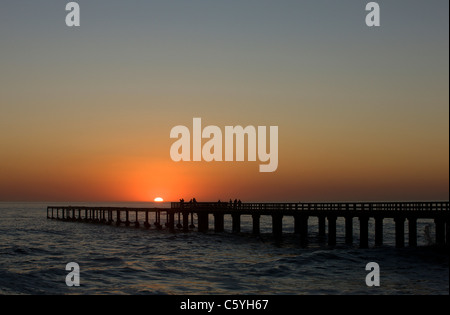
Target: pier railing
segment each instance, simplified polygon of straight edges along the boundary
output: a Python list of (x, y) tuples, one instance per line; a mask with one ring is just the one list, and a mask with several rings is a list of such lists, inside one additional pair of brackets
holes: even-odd
[(250, 203), (228, 202), (171, 202), (171, 209), (206, 209), (204, 210), (219, 209), (238, 210), (245, 211), (260, 210), (269, 211), (289, 210), (308, 211), (367, 211), (449, 211), (449, 201), (441, 202), (343, 202), (321, 203)]

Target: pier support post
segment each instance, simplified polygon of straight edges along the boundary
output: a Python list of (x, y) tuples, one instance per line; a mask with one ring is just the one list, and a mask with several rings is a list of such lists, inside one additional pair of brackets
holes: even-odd
[(190, 229), (194, 229), (195, 228), (194, 221), (194, 214), (195, 213), (191, 212), (191, 224), (189, 226)]
[(235, 233), (239, 233), (240, 231), (240, 219), (241, 221), (240, 214), (238, 213), (233, 213), (232, 216), (232, 232)]
[(134, 226), (135, 228), (139, 228), (140, 226), (140, 224), (138, 218), (138, 211), (136, 211), (135, 214), (135, 219)]
[(189, 230), (189, 213), (188, 211), (184, 211), (182, 212), (183, 222), (183, 232), (188, 232)]
[(300, 236), (300, 244), (302, 248), (306, 248), (308, 244), (308, 218), (310, 218), (306, 215), (300, 215), (298, 218), (299, 222)]
[(144, 226), (147, 230), (148, 229), (150, 228), (149, 217), (149, 213), (147, 210), (145, 213), (145, 219)]
[(124, 211), (126, 212), (126, 218), (125, 225), (128, 227), (130, 225), (129, 216), (129, 211), (128, 210)]
[(169, 211), (167, 212), (168, 216), (168, 227), (170, 231), (174, 232), (175, 230), (175, 213), (173, 211)]
[(300, 216), (298, 215), (294, 215), (294, 234), (300, 234)]
[(328, 245), (331, 246), (335, 246), (336, 244), (336, 223), (337, 217), (335, 216), (329, 216), (327, 217), (328, 223)]
[(450, 245), (450, 226), (449, 222), (450, 224), (449, 220), (446, 220), (446, 244), (448, 248)]
[(367, 248), (369, 247), (368, 242), (368, 225), (369, 217), (367, 216), (361, 216), (359, 217), (360, 227), (360, 248)]
[(214, 213), (214, 228), (215, 232), (223, 232), (224, 230), (224, 214), (222, 213)]
[(199, 212), (197, 213), (198, 217), (198, 231), (201, 232), (207, 232), (209, 223), (208, 220), (208, 213), (206, 212)]
[(283, 215), (279, 214), (273, 214), (272, 217), (272, 228), (273, 234), (275, 237), (276, 238), (281, 238), (282, 234), (282, 223)]
[(170, 213), (166, 212), (166, 219), (165, 226), (168, 227), (169, 227), (169, 220), (170, 222), (169, 218), (169, 214)]
[(346, 244), (352, 244), (353, 242), (353, 217), (351, 216), (346, 216), (345, 219), (345, 238)]
[(396, 248), (403, 248), (404, 246), (404, 228), (405, 218), (403, 217), (396, 217), (395, 219), (394, 217), (395, 225)]
[(160, 211), (156, 211), (155, 214), (155, 222), (154, 224), (157, 229), (162, 229), (161, 220), (160, 215), (161, 215)]
[(375, 219), (375, 245), (378, 246), (382, 246), (383, 244), (383, 217), (379, 216), (376, 216)]
[(325, 216), (318, 216), (318, 232), (320, 237), (324, 237), (325, 235), (326, 223), (325, 218), (326, 220)]
[(116, 226), (119, 226), (121, 223), (120, 214), (120, 210), (117, 210), (116, 213)]
[(182, 229), (183, 225), (181, 223), (181, 212), (179, 212), (177, 213), (178, 217), (178, 221), (177, 226), (176, 224), (177, 229)]
[(417, 247), (417, 218), (413, 217), (409, 217), (408, 220), (408, 235), (409, 233), (408, 245), (411, 247)]
[(436, 218), (435, 221), (435, 225), (436, 241), (436, 245), (440, 246), (445, 244), (445, 222), (444, 220), (440, 218)]
[(253, 231), (252, 231), (254, 235), (259, 235), (260, 233), (260, 214), (253, 214), (252, 217), (253, 227)]

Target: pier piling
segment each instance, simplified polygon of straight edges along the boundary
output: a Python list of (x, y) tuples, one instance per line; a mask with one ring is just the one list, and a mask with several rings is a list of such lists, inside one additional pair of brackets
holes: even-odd
[(441, 219), (435, 219), (435, 225), (436, 241), (436, 245), (441, 246), (445, 244), (445, 221)]
[(327, 217), (328, 223), (328, 245), (332, 247), (336, 245), (336, 225), (337, 217), (335, 216), (329, 216)]
[(222, 213), (214, 213), (214, 228), (215, 232), (223, 232), (224, 230), (224, 214)]
[(209, 226), (208, 217), (208, 213), (206, 212), (200, 212), (196, 215), (198, 215), (198, 231), (201, 232), (207, 232), (208, 230), (208, 224)]
[(359, 217), (360, 227), (360, 248), (362, 248), (364, 249), (369, 247), (368, 234), (368, 227), (369, 217), (364, 215)]
[(394, 217), (395, 225), (395, 235), (396, 241), (395, 241), (397, 249), (398, 248), (403, 248), (404, 246), (404, 235), (405, 231), (404, 228), (405, 218), (400, 216), (395, 218)]
[(353, 242), (353, 216), (346, 216), (345, 219), (345, 240), (346, 244), (352, 244)]
[(310, 218), (306, 215), (300, 215), (298, 219), (299, 220), (300, 236), (300, 245), (302, 248), (306, 248), (308, 244), (308, 218)]
[(272, 217), (272, 229), (274, 237), (278, 239), (282, 237), (282, 222), (283, 216), (280, 214), (273, 214)]
[(185, 232), (185, 233), (189, 231), (189, 213), (188, 211), (184, 211), (182, 212), (183, 222), (183, 232)]
[(382, 246), (383, 244), (383, 217), (379, 216), (375, 216), (375, 245), (378, 246)]
[(252, 233), (255, 235), (259, 235), (260, 233), (260, 219), (261, 215), (259, 214), (253, 214), (252, 216), (252, 220), (253, 226)]
[(233, 213), (232, 216), (232, 232), (235, 233), (239, 233), (240, 231), (241, 215), (238, 213)]
[(325, 231), (326, 227), (326, 217), (323, 215), (319, 215), (318, 218), (318, 232), (319, 236), (324, 237), (326, 233)]
[(417, 245), (417, 219), (414, 217), (409, 217), (408, 220), (408, 234), (409, 236), (408, 241), (408, 245), (411, 247), (416, 247)]

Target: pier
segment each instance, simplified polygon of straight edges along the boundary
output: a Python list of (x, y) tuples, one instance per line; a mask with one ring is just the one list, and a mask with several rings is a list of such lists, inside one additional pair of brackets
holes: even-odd
[[(183, 202), (172, 202), (170, 208), (132, 208), (110, 207), (62, 206), (47, 206), (47, 219), (81, 222), (85, 222), (150, 229), (167, 229), (174, 232), (178, 230), (185, 232), (195, 229), (199, 232), (207, 232), (210, 228), (210, 214), (214, 219), (213, 228), (214, 232), (224, 232), (224, 216), (231, 216), (232, 224), (232, 232), (239, 233), (241, 225), (241, 215), (248, 215), (252, 216), (252, 233), (256, 235), (260, 234), (260, 220), (262, 216), (269, 216), (272, 220), (272, 232), (275, 238), (283, 238), (283, 217), (293, 217), (294, 225), (294, 233), (299, 235), (299, 242), (302, 247), (308, 247), (308, 228), (311, 223), (318, 222), (318, 235), (327, 240), (329, 247), (337, 246), (337, 237), (336, 222), (338, 218), (345, 218), (345, 243), (353, 244), (354, 222), (359, 220), (359, 248), (369, 248), (369, 221), (374, 220), (374, 246), (383, 246), (383, 220), (389, 218), (395, 221), (395, 247), (400, 248), (405, 247), (405, 223), (408, 228), (408, 246), (417, 247), (417, 219), (433, 219), (435, 226), (435, 243), (439, 246), (449, 246), (450, 242), (449, 224), (450, 214), (448, 201), (428, 202), (366, 202), (354, 203), (350, 202), (342, 203), (250, 203), (202, 202), (189, 203)], [(139, 221), (138, 213), (143, 213), (145, 218), (143, 223)], [(197, 218), (197, 226), (194, 225), (194, 214)]]

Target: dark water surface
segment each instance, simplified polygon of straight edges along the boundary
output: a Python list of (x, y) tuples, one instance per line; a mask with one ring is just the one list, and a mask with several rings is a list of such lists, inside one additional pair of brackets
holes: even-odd
[[(418, 249), (394, 249), (394, 234), (392, 221), (385, 220), (385, 245), (378, 248), (358, 249), (358, 221), (354, 222), (355, 246), (344, 246), (344, 223), (338, 220), (338, 246), (332, 250), (317, 235), (317, 223), (314, 217), (309, 220), (310, 248), (302, 249), (299, 244), (299, 237), (293, 234), (293, 224), (289, 218), (283, 219), (285, 236), (281, 242), (276, 242), (271, 235), (271, 219), (261, 217), (261, 236), (251, 236), (251, 218), (242, 217), (242, 232), (236, 235), (229, 232), (204, 234), (195, 232), (188, 233), (151, 230), (50, 220), (46, 218), (47, 203), (0, 203), (0, 294), (290, 294), (449, 294), (449, 259), (448, 252), (436, 249), (433, 245), (434, 226), (431, 220), (418, 221)], [(365, 264), (374, 261), (381, 266), (381, 286), (368, 288), (365, 283)], [(68, 262), (77, 262), (80, 267), (81, 287), (68, 287), (65, 282), (66, 273), (65, 267)], [(152, 203), (141, 204), (131, 203), (105, 204), (95, 206), (117, 206), (154, 207)], [(231, 219), (226, 217), (225, 230), (231, 231)]]

